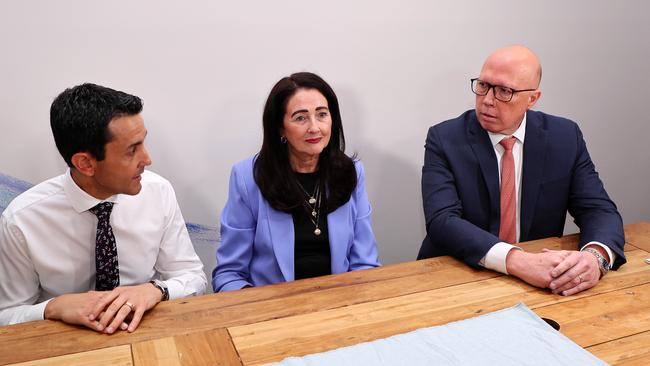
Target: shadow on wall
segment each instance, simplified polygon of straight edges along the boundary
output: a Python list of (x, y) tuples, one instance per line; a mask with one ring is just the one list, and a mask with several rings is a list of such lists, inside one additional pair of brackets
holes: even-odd
[[(204, 271), (209, 279), (213, 278), (211, 273), (216, 264), (215, 255), (216, 248), (219, 241), (219, 229), (215, 227), (192, 223), (186, 223), (187, 228), (192, 242), (197, 253), (203, 262), (204, 266)], [(31, 187), (31, 183), (17, 179), (7, 175), (0, 173), (0, 213), (3, 212), (10, 202), (17, 196)], [(208, 286), (210, 291), (212, 286)]]

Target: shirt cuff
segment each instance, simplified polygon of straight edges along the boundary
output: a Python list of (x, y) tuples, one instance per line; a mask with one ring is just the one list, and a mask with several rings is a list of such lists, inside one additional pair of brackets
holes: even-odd
[(506, 263), (507, 254), (513, 249), (521, 250), (521, 248), (504, 242), (499, 242), (494, 244), (486, 254), (479, 264), (483, 265), (486, 268), (508, 275), (509, 273), (507, 272)]
[(30, 318), (34, 320), (44, 320), (44, 312), (47, 305), (52, 299), (50, 299), (35, 305), (34, 306), (30, 311)]
[(167, 281), (162, 281), (167, 287), (167, 288), (169, 295), (169, 300), (172, 300), (185, 297), (187, 296), (185, 293), (183, 283), (182, 285), (179, 281), (169, 280), (165, 280)]
[(583, 246), (580, 250), (580, 251), (584, 250), (587, 246), (592, 245), (596, 245), (601, 247), (605, 250), (609, 257), (609, 269), (611, 269), (616, 258), (616, 254), (608, 247), (602, 243), (595, 241), (591, 241)]

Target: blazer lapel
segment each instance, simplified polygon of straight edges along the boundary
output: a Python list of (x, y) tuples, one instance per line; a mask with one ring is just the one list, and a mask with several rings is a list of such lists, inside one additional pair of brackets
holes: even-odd
[(293, 220), (290, 214), (279, 211), (267, 205), (267, 210), (270, 238), (275, 256), (285, 281), (291, 281), (295, 279), (294, 266), (294, 242), (295, 238), (294, 231)]
[(527, 122), (523, 153), (520, 219), (520, 240), (523, 241), (527, 240), (532, 223), (534, 211), (543, 174), (543, 168), (546, 155), (547, 138), (547, 134), (542, 126), (542, 122), (535, 112), (529, 111), (527, 114)]
[(490, 210), (490, 232), (497, 235), (499, 231), (500, 211), (500, 193), (498, 173), (498, 166), (495, 152), (487, 132), (479, 125), (475, 112), (472, 112), (468, 119), (468, 140), (477, 160), (478, 160), (485, 183), (489, 194)]
[(348, 271), (349, 265), (347, 262), (347, 253), (349, 245), (349, 236), (352, 231), (352, 229), (349, 224), (350, 220), (350, 202), (352, 199), (350, 201), (337, 209), (333, 212), (327, 215), (329, 242), (331, 258), (331, 267), (332, 273), (343, 273)]

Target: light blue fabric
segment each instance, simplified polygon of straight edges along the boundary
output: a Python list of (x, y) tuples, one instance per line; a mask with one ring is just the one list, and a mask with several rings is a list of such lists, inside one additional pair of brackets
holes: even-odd
[[(236, 290), (246, 286), (259, 286), (294, 280), (294, 228), (291, 214), (274, 210), (262, 195), (255, 181), (253, 172), (254, 156), (233, 166), (230, 179), (228, 200), (221, 214), (221, 243), (217, 251), (217, 266), (213, 273), (213, 288), (215, 292)], [(348, 202), (327, 215), (332, 273), (340, 273), (379, 266), (377, 247), (371, 224), (371, 208), (365, 189), (365, 181), (363, 165), (360, 161), (354, 161), (357, 174), (357, 185)]]
[(404, 365), (412, 366), (423, 365), (513, 365), (521, 366), (552, 365), (607, 365), (603, 362), (548, 325), (525, 305), (521, 303), (513, 307), (473, 318), (433, 327), (420, 329), (407, 333), (326, 352), (299, 357), (291, 357), (273, 365), (298, 366), (310, 366), (331, 365), (344, 366), (371, 365), (375, 366)]

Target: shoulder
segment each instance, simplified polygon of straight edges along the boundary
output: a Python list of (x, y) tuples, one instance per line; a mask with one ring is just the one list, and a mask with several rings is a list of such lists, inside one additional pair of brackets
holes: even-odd
[(140, 193), (134, 196), (122, 195), (124, 200), (144, 203), (148, 204), (153, 202), (164, 203), (168, 209), (175, 207), (176, 203), (176, 193), (170, 181), (155, 172), (148, 170), (143, 171), (141, 183), (142, 187)]
[(352, 160), (358, 177), (363, 177), (365, 172), (365, 169), (363, 163), (357, 158)]
[(253, 156), (240, 161), (233, 165), (231, 172), (231, 179), (234, 179), (238, 185), (247, 186), (256, 186), (254, 175), (254, 167), (257, 155)]
[(240, 161), (233, 165), (232, 172), (237, 174), (239, 176), (248, 178), (252, 178), (253, 174), (254, 166), (257, 155), (255, 155)]
[(457, 117), (440, 122), (434, 125), (429, 128), (429, 134), (435, 133), (441, 135), (452, 135), (464, 133), (465, 130), (473, 123), (478, 123), (476, 117), (475, 110), (471, 109), (466, 111)]
[(231, 172), (230, 183), (230, 189), (236, 189), (243, 194), (250, 195), (260, 191), (255, 180), (254, 167), (257, 155), (253, 156), (245, 159), (233, 165)]
[(26, 190), (11, 201), (2, 214), (3, 217), (8, 218), (12, 217), (23, 212), (38, 208), (39, 206), (60, 195), (64, 195), (63, 184), (64, 175), (60, 175), (40, 183)]
[(443, 121), (429, 128), (426, 141), (426, 146), (430, 148), (437, 146), (443, 149), (450, 147), (462, 146), (466, 144), (469, 135), (479, 133), (485, 133), (480, 127), (474, 109), (465, 112), (455, 118)]
[(158, 174), (154, 172), (149, 170), (145, 170), (142, 175), (142, 184), (167, 185), (171, 186), (171, 183), (165, 178)]
[(565, 132), (573, 130), (579, 130), (577, 123), (567, 118), (562, 117), (553, 115), (538, 111), (530, 110), (527, 113), (527, 125), (530, 124), (534, 127), (536, 126), (541, 128), (550, 132)]
[(173, 187), (170, 181), (158, 174), (154, 172), (149, 170), (145, 170), (142, 174), (142, 178), (141, 182), (143, 191), (147, 188), (156, 189), (164, 191), (173, 191)]

